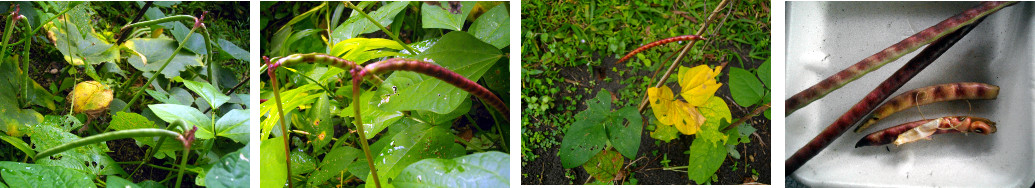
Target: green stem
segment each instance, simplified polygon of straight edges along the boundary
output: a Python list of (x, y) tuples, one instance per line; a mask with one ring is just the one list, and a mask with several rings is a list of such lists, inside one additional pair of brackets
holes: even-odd
[(348, 6), (348, 7), (352, 9), (358, 13), (363, 16), (375, 25), (379, 27), (383, 32), (391, 37), (408, 51), (412, 54), (415, 55), (417, 54), (417, 50), (414, 49), (400, 40), (398, 36), (390, 31), (382, 25), (377, 21), (368, 15), (363, 11), (350, 2), (346, 1), (345, 2)]
[(195, 31), (197, 28), (196, 26), (189, 31), (184, 39), (173, 52), (170, 56), (165, 62), (155, 73), (140, 89), (135, 92), (132, 98), (120, 111), (125, 111), (129, 109), (133, 105), (143, 92), (161, 73), (173, 59), (177, 56), (178, 52), (182, 49), (185, 43), (189, 41), (190, 37)]
[[(63, 15), (67, 12), (71, 10), (74, 6), (69, 6), (54, 16), (41, 23), (47, 23), (52, 21), (52, 20), (57, 18)], [(31, 38), (25, 38), (13, 43), (2, 45), (5, 47), (9, 45), (13, 45), (21, 43), (27, 40), (31, 40)], [(40, 25), (39, 25), (31, 31), (31, 35), (37, 33), (39, 29), (40, 29), (44, 26)]]
[(213, 74), (214, 65), (211, 62), (212, 56), (214, 55), (212, 51), (212, 43), (211, 38), (206, 26), (202, 25), (202, 32), (201, 32), (204, 37), (205, 41), (207, 54), (205, 57), (205, 63), (208, 67), (208, 71), (209, 81), (211, 85), (215, 86), (219, 86), (217, 82), (218, 81), (214, 75)]
[(175, 188), (180, 188), (182, 181), (182, 180), (188, 159), (188, 156), (190, 148), (189, 147), (185, 147), (182, 153), (181, 161), (177, 178), (175, 186)]
[(7, 51), (8, 44), (14, 25), (15, 21), (11, 19), (13, 19), (13, 15), (4, 17), (8, 20), (5, 29), (3, 36), (3, 44), (4, 44), (0, 49), (0, 61), (2, 61), (6, 59)]
[[(34, 88), (30, 87), (29, 79), (30, 81), (29, 73), (31, 66), (25, 65), (23, 73), (24, 77), (22, 91), (23, 89), (23, 96), (29, 96), (29, 91)], [(24, 63), (28, 64), (29, 60), (29, 54), (32, 40), (28, 40), (25, 44), (23, 48), (23, 60), (17, 64), (20, 65)], [(23, 37), (26, 38), (31, 38), (33, 34), (28, 31), (30, 26), (28, 20), (22, 17), (21, 21), (25, 24), (25, 31)], [(30, 102), (27, 98), (26, 105)]]
[[(282, 102), (279, 90), (279, 85), (275, 73), (275, 69), (269, 69), (268, 72), (272, 84), (274, 97), (275, 97), (278, 114), (280, 117), (281, 128), (282, 132), (282, 136), (284, 140), (286, 167), (287, 174), (291, 174), (291, 162), (289, 140), (290, 142), (290, 135), (286, 128), (287, 124), (286, 125), (283, 109)], [(287, 178), (288, 188), (293, 187), (291, 178)]]
[(162, 18), (151, 20), (138, 22), (130, 24), (122, 27), (125, 28), (150, 26), (167, 22), (180, 21), (194, 21), (197, 19), (196, 18), (190, 15), (176, 15), (174, 16), (169, 16)]
[(67, 143), (55, 147), (39, 153), (33, 158), (37, 160), (74, 148), (106, 141), (126, 138), (141, 137), (168, 136), (166, 137), (182, 137), (180, 133), (163, 129), (149, 128), (145, 128), (141, 129), (136, 129), (116, 131), (103, 133), (83, 138)]
[[(133, 177), (138, 170), (144, 165), (148, 163), (153, 157), (153, 156), (157, 151), (161, 149), (161, 147), (167, 139), (167, 137), (161, 137), (158, 141), (155, 146), (148, 149), (144, 157), (145, 157), (143, 161), (142, 160), (138, 166), (132, 171), (129, 177)], [(169, 124), (166, 128), (166, 130), (170, 130), (170, 131), (181, 125), (184, 125), (184, 121), (175, 121), (171, 124)], [(187, 130), (189, 128), (183, 127), (183, 130)]]
[(368, 144), (367, 140), (364, 135), (364, 126), (361, 119), (360, 103), (358, 99), (360, 98), (360, 84), (363, 77), (356, 74), (359, 74), (359, 69), (353, 69), (353, 96), (354, 116), (355, 123), (354, 124), (357, 128), (358, 139), (359, 139), (366, 158), (368, 162), (368, 165), (376, 188), (381, 188), (380, 183), (376, 168), (375, 168), (374, 164)]

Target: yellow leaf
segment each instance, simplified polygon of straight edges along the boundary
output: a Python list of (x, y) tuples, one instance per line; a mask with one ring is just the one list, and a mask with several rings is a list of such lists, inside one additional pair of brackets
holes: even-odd
[(673, 125), (670, 116), (668, 116), (668, 111), (672, 102), (674, 101), (674, 97), (671, 89), (667, 86), (663, 86), (660, 88), (652, 87), (648, 88), (647, 92), (649, 101), (655, 115), (659, 122), (666, 125)]
[(86, 113), (91, 116), (96, 116), (108, 109), (109, 105), (113, 98), (113, 91), (103, 84), (95, 81), (87, 81), (77, 84), (69, 95), (67, 99), (73, 103), (73, 113)]
[(718, 67), (713, 70), (704, 65), (700, 65), (685, 71), (681, 71), (677, 78), (682, 89), (680, 93), (683, 98), (692, 106), (702, 106), (722, 85), (715, 80), (715, 78), (721, 71), (722, 67)]
[(663, 85), (660, 89), (654, 87), (648, 88), (648, 99), (654, 112), (655, 116), (662, 125), (670, 125), (674, 126), (682, 133), (688, 135), (693, 135), (700, 129), (700, 125), (704, 123), (705, 119), (695, 107), (685, 102), (674, 99), (674, 95), (669, 87)]
[(699, 131), (701, 126), (706, 120), (704, 116), (698, 111), (696, 107), (692, 106), (688, 103), (680, 101), (676, 101), (673, 103), (673, 107), (670, 111), (671, 115), (681, 117), (673, 123), (675, 123), (674, 126), (682, 133), (687, 135), (691, 135), (695, 134)]

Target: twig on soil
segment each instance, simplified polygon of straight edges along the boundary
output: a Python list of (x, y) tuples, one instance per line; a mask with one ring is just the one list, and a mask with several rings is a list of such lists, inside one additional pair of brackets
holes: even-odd
[[(695, 44), (697, 40), (692, 40), (682, 48), (679, 54), (662, 77), (657, 83), (654, 87), (659, 87), (665, 83), (675, 69), (679, 64), (678, 62), (682, 61), (682, 58), (688, 53), (690, 48)], [(707, 20), (702, 26), (695, 34), (699, 36), (704, 37), (704, 32), (715, 18), (721, 9), (727, 5), (731, 0), (724, 0), (712, 11)], [(648, 99), (646, 95), (644, 95), (643, 99), (638, 109), (639, 113), (643, 113), (646, 108), (648, 103)]]
[(770, 108), (770, 103), (767, 103), (757, 108), (751, 113), (746, 116), (743, 117), (737, 121), (722, 129), (723, 132), (727, 131), (732, 128), (743, 123), (747, 120), (756, 116), (760, 114), (766, 110)]

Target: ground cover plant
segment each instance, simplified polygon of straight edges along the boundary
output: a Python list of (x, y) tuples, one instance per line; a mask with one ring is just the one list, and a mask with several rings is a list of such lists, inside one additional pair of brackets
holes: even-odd
[(522, 81), (522, 140), (521, 144), (522, 184), (770, 184), (769, 113), (769, 1), (695, 1), (683, 2), (661, 1), (630, 2), (622, 1), (529, 1), (522, 5)]
[(246, 14), (245, 4), (236, 2), (209, 3), (205, 2), (6, 2), (0, 4), (4, 17), (0, 22), (3, 37), (0, 43), (0, 85), (5, 91), (0, 93), (0, 158), (0, 187), (180, 187), (184, 186), (247, 187), (249, 179), (248, 138), (249, 116), (246, 89), (247, 71), (240, 71), (247, 62), (247, 41), (237, 36), (247, 36)]
[(261, 141), (261, 187), (509, 187), (508, 124), (510, 120), (508, 106), (503, 100), (508, 96), (508, 76), (509, 25), (508, 2), (261, 2), (262, 11), (272, 13), (261, 17), (263, 38), (272, 39), (262, 45), (264, 58), (261, 97)]

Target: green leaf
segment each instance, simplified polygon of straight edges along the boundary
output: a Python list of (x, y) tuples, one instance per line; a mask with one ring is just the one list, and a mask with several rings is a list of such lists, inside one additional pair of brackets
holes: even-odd
[(214, 131), (215, 135), (225, 137), (240, 143), (249, 143), (249, 139), (250, 115), (248, 109), (235, 109), (228, 112), (218, 119), (215, 124), (216, 128)]
[(654, 123), (657, 127), (654, 131), (649, 134), (653, 138), (664, 141), (667, 143), (679, 137), (679, 131), (674, 126), (670, 125), (664, 125), (657, 122), (655, 123)]
[(642, 117), (636, 107), (632, 106), (628, 106), (607, 114), (607, 119), (602, 123), (607, 129), (609, 139), (613, 147), (624, 156), (631, 159), (635, 158), (640, 145), (643, 124)]
[(433, 125), (442, 125), (448, 123), (450, 124), (458, 118), (468, 113), (472, 106), (472, 100), (464, 100), (462, 104), (458, 108), (451, 112), (447, 114), (438, 114), (433, 112), (425, 111), (416, 111), (415, 113), (417, 118), (425, 121)]
[[(76, 19), (67, 20), (64, 18), (60, 18), (43, 25), (54, 41), (54, 47), (64, 56), (62, 58), (73, 65), (95, 65), (104, 62), (112, 62), (119, 58), (118, 48), (112, 48), (113, 45), (100, 38), (104, 37), (95, 32), (89, 23), (77, 23)], [(66, 15), (74, 15), (73, 11), (69, 11)], [(90, 16), (93, 14), (88, 14), (84, 12), (82, 16)]]
[(210, 107), (216, 107), (220, 106), (226, 102), (230, 100), (230, 97), (224, 94), (209, 83), (205, 82), (200, 82), (189, 80), (187, 80), (177, 77), (176, 76), (175, 80), (183, 82), (186, 87), (207, 101)]
[[(96, 175), (109, 175), (125, 173), (115, 161), (107, 155), (108, 149), (107, 144), (99, 143), (74, 148), (45, 158), (35, 159), (36, 164), (51, 166), (58, 166), (72, 169)], [(34, 145), (38, 153), (54, 147), (80, 139), (81, 138), (69, 132), (63, 127), (65, 120), (63, 116), (47, 116), (43, 122), (32, 127), (29, 134), (32, 145)]]
[[(419, 55), (414, 59), (430, 59), (442, 66), (472, 81), (476, 81), (502, 56), (499, 50), (483, 42), (464, 32), (450, 32), (442, 37), (436, 44)], [(421, 75), (417, 85), (409, 87), (399, 88), (399, 94), (393, 96), (391, 101), (381, 106), (382, 110), (391, 111), (426, 110), (441, 114), (449, 113), (459, 106), (464, 99), (468, 98), (469, 93), (447, 83), (429, 76)]]
[(509, 176), (510, 172), (509, 155), (507, 154), (495, 151), (488, 151), (490, 152), (477, 153), (451, 159), (444, 159), (430, 158), (419, 161), (410, 165), (397, 176), (393, 181), (393, 185), (400, 188), (407, 187), (509, 187)]
[(298, 151), (294, 151), (290, 153), (291, 159), (291, 170), (292, 176), (299, 176), (311, 172), (315, 170), (317, 165), (315, 159), (311, 156), (309, 156), (306, 152)]
[[(441, 7), (440, 6), (430, 5), (426, 3), (422, 3), (421, 11), (422, 25), (423, 28), (437, 28), (448, 29), (456, 31), (461, 31), (465, 21), (474, 6), (476, 2), (470, 1), (461, 2), (462, 7), (459, 8), (462, 10), (462, 14), (453, 14)], [(441, 6), (445, 7), (449, 7), (448, 2), (440, 2)]]
[(730, 84), (729, 86), (732, 97), (737, 104), (744, 107), (752, 106), (760, 101), (764, 93), (762, 84), (758, 80), (755, 75), (743, 69), (731, 67), (729, 71), (729, 78)]
[[(127, 41), (124, 46), (129, 49), (131, 54), (128, 61), (135, 69), (149, 72), (158, 71), (161, 67), (175, 51), (178, 45), (175, 40), (164, 38), (135, 38)], [(166, 78), (170, 79), (179, 76), (180, 72), (185, 70), (190, 66), (203, 66), (202, 60), (199, 56), (187, 51), (180, 51), (165, 68), (161, 72)]]
[(141, 186), (135, 184), (131, 181), (122, 178), (117, 176), (108, 176), (106, 181), (105, 183), (107, 188), (141, 188)]
[(403, 49), (403, 46), (397, 42), (392, 40), (380, 38), (350, 38), (333, 45), (330, 55), (337, 56), (350, 61), (361, 63), (377, 58), (395, 56), (401, 56), (404, 55), (395, 51)]
[(265, 140), (263, 140), (260, 149), (261, 153), (260, 158), (261, 170), (260, 177), (260, 187), (265, 188), (280, 188), (286, 186), (287, 179), (288, 177), (286, 172), (287, 168), (285, 162), (286, 161), (284, 143), (283, 137), (276, 137)]
[(249, 165), (250, 163), (249, 144), (235, 152), (229, 153), (223, 156), (210, 168), (205, 176), (206, 182), (206, 186), (214, 188), (231, 187), (249, 187), (250, 169)]
[(152, 105), (148, 105), (155, 115), (164, 121), (169, 122), (173, 122), (177, 120), (183, 120), (187, 123), (186, 127), (189, 128), (196, 125), (199, 129), (195, 134), (197, 139), (209, 139), (214, 138), (213, 124), (211, 119), (203, 114), (197, 109), (189, 106), (174, 104), (156, 104)]
[[(320, 95), (325, 95), (321, 92), (312, 90), (319, 90), (321, 86), (314, 84), (307, 84), (287, 91), (282, 91), (281, 95), (284, 96), (283, 101), (283, 108), (284, 113), (288, 113), (301, 105), (313, 103)], [(275, 109), (278, 107), (275, 100), (269, 100), (260, 104), (260, 115), (266, 117), (260, 122), (261, 126), (261, 135), (260, 139), (267, 139), (275, 126), (279, 123), (280, 117), (277, 113), (280, 113)], [(285, 117), (290, 117), (289, 114), (284, 114)]]
[(324, 8), (327, 4), (325, 1), (317, 6), (312, 8), (309, 10), (301, 14), (299, 14), (294, 17), (280, 28), (282, 29), (287, 26), (290, 26), (295, 24), (305, 19), (309, 18), (315, 13), (320, 10)]
[[(196, 30), (195, 29), (195, 33), (190, 35), (190, 40), (184, 43), (183, 49), (187, 50), (194, 53), (203, 55), (208, 53), (206, 50), (205, 40), (202, 33), (201, 35), (202, 30), (200, 28)], [(191, 28), (186, 26), (181, 22), (172, 22), (170, 32), (176, 40), (176, 44), (183, 43), (186, 36)]]
[[(155, 123), (149, 120), (145, 117), (135, 113), (128, 112), (124, 112), (118, 111), (116, 115), (112, 117), (112, 121), (110, 122), (108, 127), (116, 131), (120, 130), (124, 130), (146, 128), (159, 128)], [(150, 146), (154, 147), (156, 143), (153, 138), (134, 138), (139, 142), (144, 144)]]
[(586, 171), (588, 173), (599, 181), (606, 182), (611, 182), (620, 171), (624, 162), (622, 155), (616, 152), (609, 150), (605, 150), (599, 153), (588, 161), (583, 165), (582, 165)]
[(705, 123), (701, 126), (701, 130), (698, 134), (698, 139), (704, 139), (710, 142), (725, 142), (728, 138), (725, 134), (719, 131), (719, 130), (724, 122), (727, 126), (731, 122), (732, 116), (728, 107), (724, 100), (721, 97), (713, 96), (707, 99), (705, 105), (697, 108), (706, 119)]
[(727, 152), (724, 145), (702, 139), (695, 139), (690, 147), (689, 161), (689, 165), (687, 170), (689, 179), (694, 181), (700, 184), (707, 181), (719, 168), (725, 159)]
[[(358, 157), (363, 155), (363, 151), (358, 149), (346, 146), (342, 146), (331, 150), (325, 154), (323, 159), (320, 163), (318, 167), (319, 170), (314, 171), (309, 177), (308, 184), (313, 187), (320, 185), (333, 178), (341, 175), (344, 171), (348, 170), (348, 167), (355, 162)], [(366, 166), (365, 162), (363, 165)]]
[[(380, 29), (366, 18), (354, 11), (345, 22), (335, 28), (332, 34), (332, 39), (329, 44), (336, 44), (347, 39), (355, 37), (361, 34), (371, 33)], [(392, 2), (382, 7), (376, 11), (370, 12), (368, 14), (369, 16), (378, 22), (383, 26), (387, 26), (394, 22), (393, 18), (407, 6), (408, 2), (400, 1), (398, 2)]]
[(223, 52), (228, 55), (235, 59), (240, 60), (245, 62), (249, 62), (251, 58), (248, 58), (249, 53), (248, 51), (241, 48), (231, 42), (224, 39), (219, 39), (218, 44)]
[[(391, 180), (404, 170), (406, 166), (426, 158), (452, 158), (463, 154), (461, 153), (452, 153), (450, 149), (455, 139), (454, 135), (449, 133), (449, 126), (430, 126), (426, 128), (415, 128), (421, 125), (414, 125), (395, 135), (389, 145), (382, 149), (374, 160), (375, 166), (382, 185), (388, 185)], [(366, 187), (374, 187), (372, 176), (368, 176)]]
[(601, 115), (607, 112), (611, 107), (609, 93), (605, 90), (597, 91), (597, 96), (587, 101), (587, 109), (576, 114), (574, 123), (569, 127), (562, 140), (560, 149), (558, 155), (564, 168), (573, 168), (583, 164), (603, 149), (608, 138), (604, 128), (600, 123), (605, 120), (605, 116)]
[(0, 138), (23, 152), (28, 156), (35, 156), (36, 152), (26, 143), (20, 138), (4, 135), (0, 135)]
[(761, 80), (764, 85), (770, 88), (773, 86), (771, 85), (770, 84), (771, 74), (770, 69), (771, 64), (769, 59), (767, 59), (764, 63), (759, 66), (755, 71), (756, 76)]
[[(375, 98), (376, 93), (372, 92), (365, 92), (356, 100), (360, 100), (362, 106), (360, 107), (364, 130), (364, 139), (370, 139), (390, 125), (394, 123), (404, 116), (403, 112), (395, 111), (384, 111), (378, 108), (384, 100), (381, 97)], [(354, 106), (350, 104), (349, 106), (341, 110), (339, 115), (345, 117), (354, 117)]]
[(470, 26), (469, 31), (476, 37), (500, 49), (509, 46), (510, 37), (509, 32), (509, 16), (507, 8), (504, 4), (500, 4), (483, 14)]
[(0, 174), (8, 185), (14, 187), (95, 187), (92, 181), (96, 175), (85, 173), (72, 169), (54, 166), (48, 166), (37, 164), (31, 164), (6, 161), (0, 161)]

